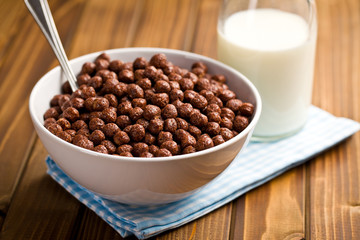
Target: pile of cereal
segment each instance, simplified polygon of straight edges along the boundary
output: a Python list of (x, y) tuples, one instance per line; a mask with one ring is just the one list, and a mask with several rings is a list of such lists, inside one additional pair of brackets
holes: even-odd
[(87, 62), (83, 64), (81, 72), (77, 78), (79, 89), (73, 93), (67, 81), (62, 87), (63, 94), (55, 95), (50, 102), (51, 107), (44, 114), (44, 126), (52, 133), (64, 140), (75, 145), (101, 153), (132, 157), (163, 157), (196, 152), (218, 145), (232, 138), (247, 127), (254, 111), (254, 106), (249, 103), (244, 103), (238, 99), (233, 91), (229, 90), (224, 75), (212, 75), (207, 72), (207, 66), (201, 62), (194, 62), (190, 71), (186, 70), (172, 64), (164, 54), (156, 54), (148, 61), (141, 56), (133, 61), (124, 63), (120, 60), (110, 60), (109, 54), (103, 53), (93, 62)]

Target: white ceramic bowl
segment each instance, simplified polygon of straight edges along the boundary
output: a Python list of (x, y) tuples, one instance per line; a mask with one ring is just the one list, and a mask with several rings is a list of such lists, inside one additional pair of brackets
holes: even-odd
[[(49, 107), (49, 102), (54, 95), (60, 93), (61, 85), (65, 80), (60, 67), (56, 67), (41, 78), (32, 90), (29, 105), (31, 118), (37, 133), (49, 154), (63, 171), (75, 181), (86, 188), (106, 198), (124, 203), (146, 205), (167, 203), (182, 199), (197, 191), (224, 171), (249, 140), (260, 115), (261, 109), (261, 101), (258, 91), (248, 79), (233, 69), (215, 60), (199, 55), (182, 51), (157, 48), (126, 48), (102, 51), (109, 54), (112, 59), (120, 59), (126, 62), (134, 60), (138, 57), (143, 56), (149, 60), (155, 53), (164, 53), (171, 62), (183, 68), (190, 69), (192, 64), (196, 61), (201, 61), (207, 64), (210, 73), (223, 74), (227, 77), (229, 86), (241, 100), (254, 104), (255, 110), (252, 121), (245, 130), (232, 139), (218, 146), (199, 152), (171, 157), (151, 158), (133, 158), (107, 155), (84, 149), (64, 141), (49, 132), (43, 125), (43, 114)], [(70, 61), (72, 67), (75, 73), (80, 72), (82, 64), (88, 61), (94, 61), (100, 52), (79, 57)]]

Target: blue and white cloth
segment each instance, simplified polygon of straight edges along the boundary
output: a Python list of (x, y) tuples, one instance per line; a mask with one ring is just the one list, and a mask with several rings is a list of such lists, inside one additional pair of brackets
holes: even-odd
[(294, 136), (276, 142), (262, 143), (251, 142), (224, 172), (200, 191), (193, 195), (177, 202), (159, 206), (143, 207), (122, 204), (104, 199), (94, 194), (81, 186), (68, 177), (56, 164), (50, 157), (47, 158), (48, 174), (81, 202), (92, 210), (124, 237), (134, 234), (141, 240), (182, 225), (202, 216), (231, 201), (250, 190), (272, 179), (290, 169), (305, 162), (320, 153), (350, 136), (360, 129), (360, 124), (349, 119), (336, 117), (316, 107), (311, 107), (308, 121), (304, 129)]

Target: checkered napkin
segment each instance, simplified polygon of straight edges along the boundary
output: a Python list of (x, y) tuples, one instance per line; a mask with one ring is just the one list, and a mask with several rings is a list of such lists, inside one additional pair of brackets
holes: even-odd
[(122, 204), (104, 199), (80, 186), (66, 175), (55, 163), (50, 157), (47, 158), (48, 172), (54, 179), (76, 198), (92, 210), (124, 237), (134, 234), (140, 239), (144, 239), (153, 236), (169, 229), (175, 228), (202, 216), (231, 201), (250, 190), (270, 180), (291, 168), (301, 164), (318, 154), (355, 133), (360, 129), (360, 124), (351, 120), (343, 118), (337, 118), (318, 108), (311, 107), (309, 119), (304, 129), (294, 136), (279, 141), (267, 143), (250, 143), (225, 171), (200, 191), (193, 195), (177, 202), (160, 206), (142, 207)]

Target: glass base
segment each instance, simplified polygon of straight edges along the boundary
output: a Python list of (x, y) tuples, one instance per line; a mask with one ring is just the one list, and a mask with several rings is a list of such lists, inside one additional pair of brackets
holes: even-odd
[(292, 136), (296, 134), (303, 129), (303, 126), (301, 126), (301, 127), (295, 130), (284, 134), (272, 136), (265, 136), (257, 135), (253, 134), (250, 140), (252, 142), (271, 142), (281, 140), (288, 137)]

